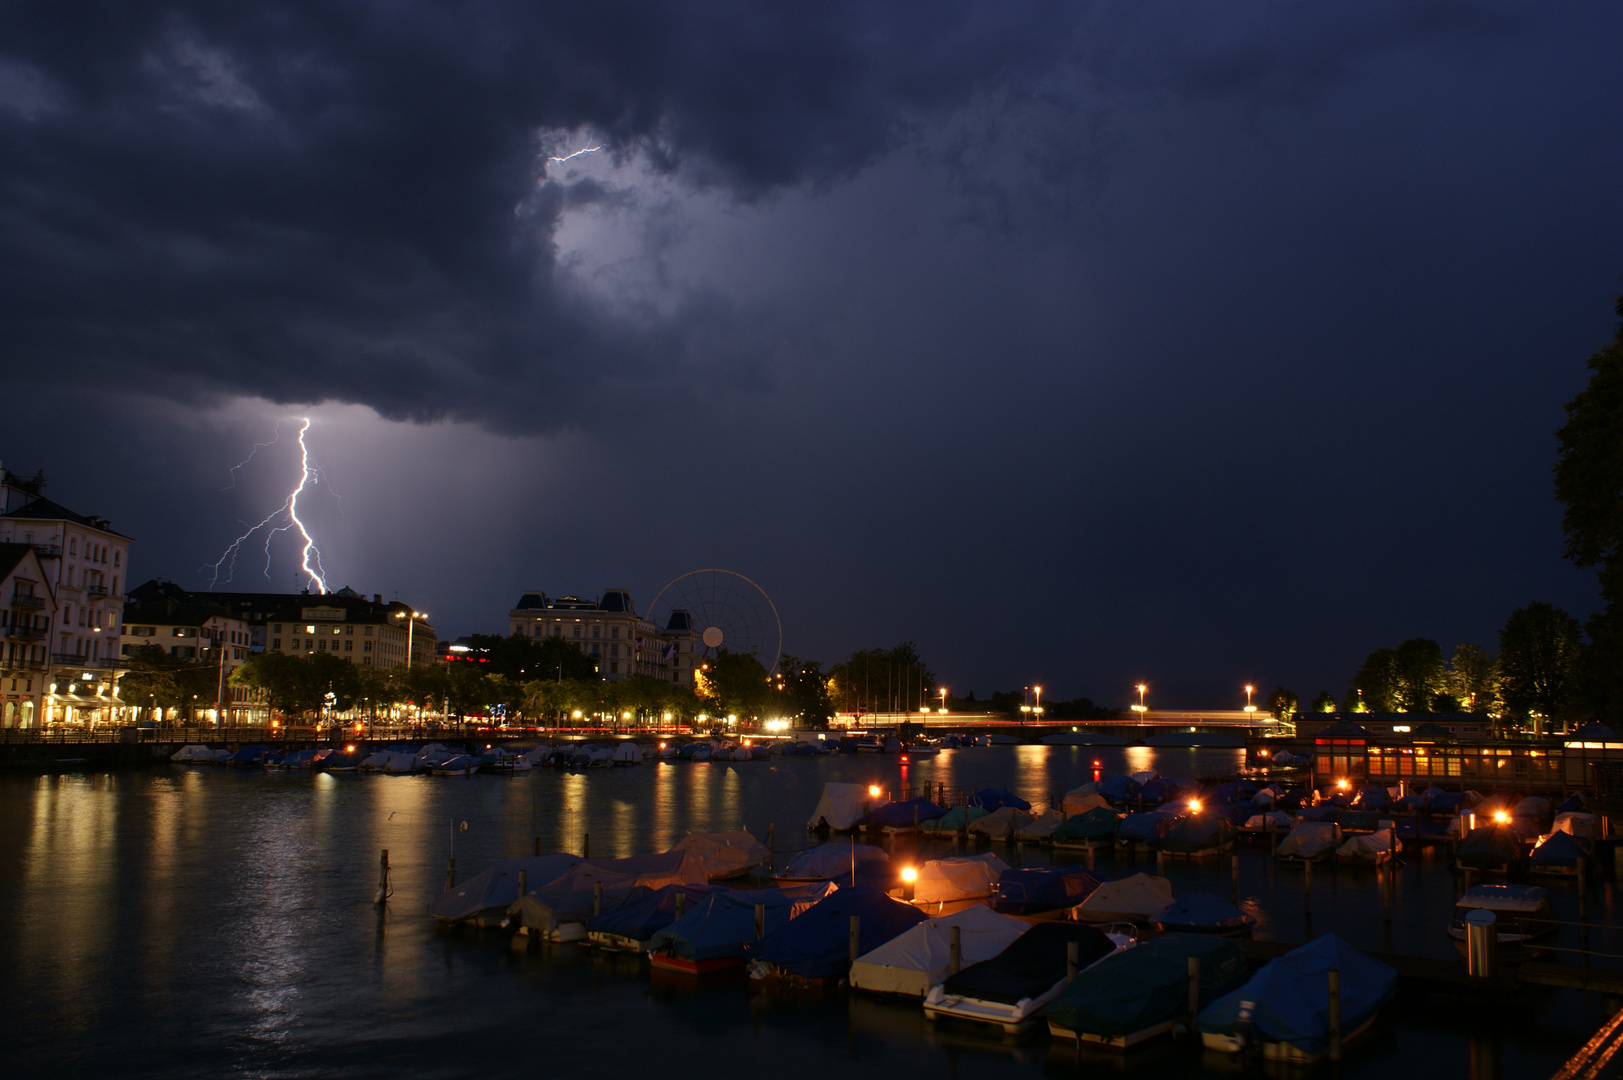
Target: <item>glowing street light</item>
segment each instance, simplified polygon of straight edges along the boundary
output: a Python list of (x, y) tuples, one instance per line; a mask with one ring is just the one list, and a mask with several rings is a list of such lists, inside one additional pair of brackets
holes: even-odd
[(408, 647), (407, 668), (411, 668), (413, 656), (412, 646), (414, 626), (417, 619), (426, 619), (428, 614), (411, 610), (408, 617), (408, 612), (395, 612), (393, 618), (408, 618)]
[(1145, 702), (1145, 696), (1147, 689), (1147, 684), (1140, 683), (1135, 686), (1141, 700), (1135, 705), (1130, 706), (1131, 710), (1142, 714), (1148, 711)]

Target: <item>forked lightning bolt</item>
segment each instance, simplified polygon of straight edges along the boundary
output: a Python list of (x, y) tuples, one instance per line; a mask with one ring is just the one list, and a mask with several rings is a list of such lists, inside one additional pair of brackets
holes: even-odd
[[(270, 543), (276, 534), (296, 528), (305, 542), (301, 552), (301, 568), (320, 594), (329, 591), (325, 578), (320, 553), (312, 536), (298, 515), (297, 508), (298, 498), (308, 484), (318, 483), (317, 467), (311, 465), (304, 437), (312, 422), (304, 417), (298, 436), (301, 453), (301, 474), (298, 484), (279, 507), (233, 541), (212, 566), (211, 589), (216, 585), (223, 570), (228, 582), (232, 579), (236, 558), (243, 544), (262, 530), (266, 530), (264, 549), (266, 558), (265, 576), (269, 581)], [(235, 468), (240, 468), (253, 458), (253, 453)], [(268, 444), (256, 444), (255, 451), (263, 446)]]

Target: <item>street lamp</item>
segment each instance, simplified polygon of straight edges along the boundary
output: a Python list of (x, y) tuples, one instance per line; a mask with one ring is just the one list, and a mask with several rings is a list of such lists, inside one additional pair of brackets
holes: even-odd
[(1033, 712), (1035, 716), (1040, 716), (1042, 712), (1040, 704), (1040, 700), (1042, 688), (1039, 684), (1033, 687), (1035, 698)]
[[(420, 618), (427, 618), (427, 613), (423, 613), (413, 610), (409, 612), (408, 625), (408, 645), (407, 668), (411, 668), (413, 655), (412, 650), (413, 634), (415, 621)], [(395, 612), (394, 617), (398, 619), (408, 617), (406, 612)]]
[(1135, 705), (1131, 706), (1132, 711), (1143, 713), (1147, 712), (1147, 707), (1145, 703), (1145, 696), (1147, 689), (1147, 684), (1140, 683), (1135, 686), (1141, 700)]
[(1252, 698), (1255, 688), (1252, 684), (1248, 684), (1244, 687), (1247, 697), (1247, 702), (1243, 710), (1248, 714), (1257, 712), (1257, 707), (1252, 703)]
[(943, 687), (939, 689), (941, 701), (941, 707), (939, 711), (943, 714), (947, 712), (945, 705), (945, 699), (947, 695), (947, 688)]

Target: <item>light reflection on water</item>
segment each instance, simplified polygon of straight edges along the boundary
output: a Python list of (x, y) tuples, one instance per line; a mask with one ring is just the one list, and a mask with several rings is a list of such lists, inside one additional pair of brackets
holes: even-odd
[[(1237, 751), (1008, 747), (944, 753), (910, 762), (874, 755), (700, 765), (647, 763), (639, 768), (460, 779), (169, 768), (102, 775), (0, 776), (0, 911), (10, 932), (0, 938), (0, 971), (8, 991), (0, 1025), (11, 1075), (213, 1076), (218, 1074), (388, 1076), (531, 1075), (539, 1059), (488, 1048), (545, 1045), (545, 1065), (566, 1075), (605, 1074), (605, 1052), (617, 1054), (613, 1071), (669, 1071), (671, 1061), (717, 1062), (716, 1046), (739, 1044), (726, 1060), (793, 1061), (801, 1070), (871, 1074), (972, 1069), (988, 1077), (1075, 1072), (1075, 1060), (1050, 1061), (1043, 1040), (1014, 1046), (924, 1024), (917, 1005), (838, 997), (823, 1002), (762, 997), (739, 985), (694, 993), (655, 987), (635, 960), (570, 946), (516, 952), (500, 933), (439, 930), (419, 912), (443, 883), (453, 824), (459, 879), (497, 858), (527, 853), (538, 836), (545, 850), (576, 850), (589, 831), (595, 856), (661, 851), (689, 831), (775, 826), (780, 849), (807, 845), (802, 825), (826, 780), (955, 788), (1009, 787), (1037, 805), (1089, 778), (1095, 757), (1110, 771), (1156, 767), (1171, 775), (1210, 775), (1234, 768)], [(1547, 1075), (1599, 1025), (1598, 1001), (1563, 991), (1527, 995), (1497, 1024), (1438, 999), (1398, 1003), (1376, 1040), (1343, 1067), (1347, 1077), (1376, 1077), (1425, 1060), (1428, 1070), (1469, 1077), (1469, 1061), (1496, 1062), (1506, 1076)], [(1301, 910), (1303, 880), (1250, 849), (1242, 853), (1239, 901), (1264, 921), (1258, 935), (1296, 941), (1331, 928), (1362, 947), (1444, 957), (1454, 881), (1438, 854), (1416, 854), (1401, 873), (1391, 931), (1380, 920), (1374, 873), (1352, 870), (1315, 876), (1312, 920)], [(1168, 865), (1176, 889), (1230, 893), (1227, 863)], [(1144, 1077), (1194, 1075), (1181, 1050), (1169, 1047), (1132, 1062)], [(380, 849), (389, 849), (396, 895), (382, 915), (371, 904)], [(1102, 856), (1102, 876), (1155, 870), (1155, 860)], [(1590, 915), (1609, 920), (1613, 885), (1597, 884)], [(1011, 862), (1046, 863), (1046, 851), (999, 849)], [(1563, 918), (1577, 914), (1571, 886), (1554, 887)]]

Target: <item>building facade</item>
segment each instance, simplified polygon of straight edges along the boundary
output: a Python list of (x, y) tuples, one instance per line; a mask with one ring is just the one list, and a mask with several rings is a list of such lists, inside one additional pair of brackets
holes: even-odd
[(408, 664), (408, 652), (413, 666), (435, 662), (438, 656), (436, 632), (425, 618), (413, 616), (413, 608), (398, 601), (384, 602), (380, 593), (367, 598), (347, 587), (328, 594), (189, 591), (163, 579), (153, 579), (131, 591), (132, 598), (144, 602), (167, 601), (216, 605), (243, 624), (248, 637), (248, 652), (277, 652), (289, 654), (332, 653), (358, 665), (388, 669)]
[[(211, 669), (215, 691), (211, 699), (201, 700), (194, 710), (197, 718), (216, 723), (232, 721), (244, 711), (261, 703), (252, 688), (231, 685), (230, 675), (251, 656), (249, 624), (217, 605), (185, 602), (169, 599), (158, 602), (131, 601), (125, 605), (120, 653), (124, 663), (129, 664), (142, 648), (155, 647), (174, 661)], [(156, 705), (129, 698), (126, 703), (140, 713), (151, 713)], [(152, 719), (177, 719), (153, 715)]]
[(577, 646), (596, 666), (599, 676), (608, 681), (620, 681), (641, 675), (692, 687), (700, 646), (688, 611), (673, 610), (663, 627), (636, 612), (630, 593), (624, 590), (606, 590), (597, 600), (573, 596), (551, 597), (540, 591), (525, 592), (509, 613), (509, 633), (536, 638), (559, 637)]
[(31, 545), (0, 543), (0, 626), (4, 632), (4, 641), (0, 648), (0, 728), (36, 728), (43, 722), (50, 667), (49, 637), (56, 613), (55, 599), (35, 550)]
[(116, 695), (116, 680), (121, 671), (119, 644), (123, 602), (131, 539), (111, 529), (108, 519), (82, 515), (43, 497), (43, 478), (23, 479), (0, 467), (0, 542), (33, 547), (43, 580), (56, 604), (44, 639), (46, 662), (44, 708), (35, 712), (43, 725), (62, 723), (74, 725), (114, 721), (123, 706)]

